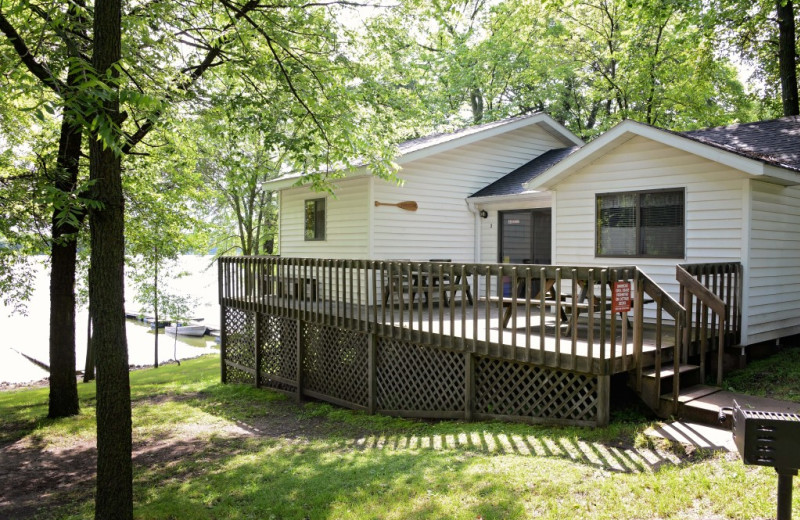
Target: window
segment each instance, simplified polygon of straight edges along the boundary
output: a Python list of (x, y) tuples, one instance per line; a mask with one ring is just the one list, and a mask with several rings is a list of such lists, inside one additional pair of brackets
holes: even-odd
[(649, 191), (602, 194), (596, 195), (596, 256), (684, 258), (684, 238), (685, 234), (684, 209), (684, 189), (676, 190)]
[(325, 198), (305, 200), (305, 223), (304, 228), (305, 240), (309, 241), (316, 240), (325, 240)]

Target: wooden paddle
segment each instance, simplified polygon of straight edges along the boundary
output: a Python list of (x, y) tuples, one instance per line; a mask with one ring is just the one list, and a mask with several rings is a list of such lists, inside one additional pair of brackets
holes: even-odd
[(418, 204), (414, 201), (406, 201), (395, 203), (386, 203), (375, 201), (374, 205), (377, 207), (380, 206), (395, 206), (407, 211), (416, 211), (418, 208)]

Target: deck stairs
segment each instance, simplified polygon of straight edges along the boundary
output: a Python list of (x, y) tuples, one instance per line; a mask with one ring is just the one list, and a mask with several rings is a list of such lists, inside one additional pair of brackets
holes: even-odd
[[(679, 364), (679, 387), (678, 406), (675, 406), (673, 390), (675, 382), (674, 353), (674, 346), (662, 348), (662, 356), (660, 371), (655, 367), (654, 352), (644, 354), (643, 365), (649, 368), (642, 368), (641, 387), (637, 392), (639, 396), (659, 417), (666, 418), (676, 415), (676, 410), (680, 418), (681, 403), (685, 401), (684, 394), (702, 383), (699, 364)], [(636, 391), (636, 371), (630, 371), (629, 376), (629, 385)]]
[[(741, 264), (705, 264), (677, 266), (676, 278), (680, 285), (681, 319), (676, 320), (677, 326), (676, 333), (671, 342), (663, 345), (660, 349), (641, 352), (638, 366), (629, 373), (629, 384), (646, 404), (661, 418), (675, 417), (717, 426), (720, 406), (713, 404), (720, 400), (709, 397), (721, 391), (725, 353), (728, 348), (739, 344), (741, 317)], [(650, 297), (667, 298), (649, 280), (645, 278), (645, 289)], [(706, 386), (708, 378), (715, 380), (716, 386)]]

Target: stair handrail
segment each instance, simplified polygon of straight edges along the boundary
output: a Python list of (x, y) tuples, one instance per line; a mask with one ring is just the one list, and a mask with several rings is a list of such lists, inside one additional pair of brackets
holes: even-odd
[(687, 312), (683, 305), (676, 300), (656, 282), (639, 269), (637, 269), (636, 295), (634, 299), (634, 313), (635, 317), (634, 328), (635, 359), (636, 371), (636, 386), (637, 392), (642, 392), (643, 358), (642, 354), (643, 340), (643, 316), (644, 294), (648, 295), (656, 305), (656, 338), (654, 366), (656, 388), (660, 390), (661, 382), (661, 367), (663, 332), (662, 325), (662, 311), (666, 312), (674, 321), (675, 332), (673, 390), (673, 400), (674, 412), (677, 412), (677, 408), (680, 385), (680, 360), (683, 349), (684, 329), (687, 322)]
[[(724, 301), (698, 280), (681, 265), (676, 265), (676, 278), (680, 285), (681, 299), (686, 306), (687, 322), (683, 332), (684, 336), (683, 341), (688, 353), (688, 349), (691, 341), (693, 297), (697, 298), (699, 303), (718, 317), (718, 352), (716, 385), (722, 385), (726, 321), (729, 315), (729, 307)], [(700, 339), (700, 370), (701, 378), (705, 381), (705, 373), (707, 338), (704, 333)], [(702, 318), (703, 324), (707, 323), (707, 317), (704, 312)], [(712, 314), (712, 325), (715, 321)]]

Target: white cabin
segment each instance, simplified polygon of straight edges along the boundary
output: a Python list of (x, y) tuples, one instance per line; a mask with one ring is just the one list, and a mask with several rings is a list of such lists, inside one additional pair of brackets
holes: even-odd
[[(401, 185), (375, 178), (364, 167), (336, 182), (333, 196), (298, 186), (298, 175), (269, 183), (279, 194), (279, 249), (281, 256), (368, 259), (451, 260), (455, 262), (497, 262), (584, 265), (637, 265), (677, 299), (676, 264), (739, 261), (744, 269), (741, 342), (742, 346), (800, 333), (800, 118), (788, 118), (678, 134), (627, 120), (585, 146), (580, 139), (545, 114), (533, 114), (400, 144)], [(375, 206), (375, 202), (396, 203), (403, 201), (416, 202), (416, 212), (389, 206)]]
[[(478, 262), (475, 244), (476, 226), (480, 219), (477, 212), (467, 204), (467, 197), (550, 149), (583, 144), (581, 140), (545, 114), (538, 113), (472, 127), (457, 132), (426, 137), (402, 143), (399, 148), (397, 183), (371, 176), (367, 168), (362, 168), (336, 181), (332, 195), (297, 186), (298, 176), (283, 178), (267, 184), (279, 191), (279, 231), (278, 248), (282, 256), (364, 259), (409, 259), (413, 260), (450, 259), (459, 262)], [(311, 229), (313, 225), (306, 216), (306, 205), (324, 206), (324, 225), (316, 237)], [(376, 206), (375, 202), (396, 203), (403, 201), (416, 202), (418, 210), (410, 211), (390, 206)]]

